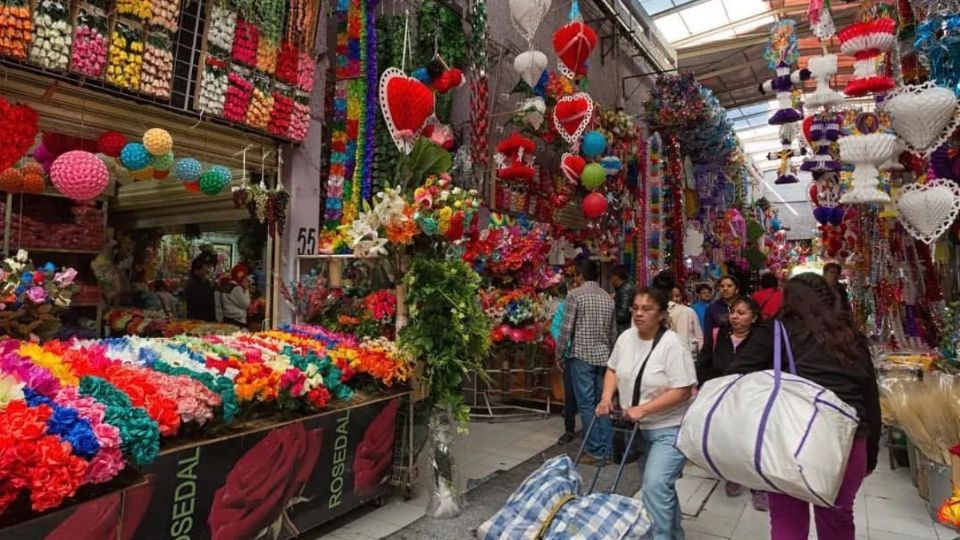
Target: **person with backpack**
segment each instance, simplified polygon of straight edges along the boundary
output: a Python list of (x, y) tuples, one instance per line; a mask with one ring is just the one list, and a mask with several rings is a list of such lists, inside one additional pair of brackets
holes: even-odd
[(783, 292), (780, 288), (780, 284), (775, 274), (768, 272), (762, 274), (759, 281), (760, 285), (760, 290), (756, 291), (752, 297), (759, 305), (761, 314), (764, 319), (771, 319), (775, 318), (779, 311), (783, 300)]
[[(855, 409), (859, 423), (836, 500), (831, 507), (814, 507), (817, 535), (820, 540), (855, 540), (855, 530), (853, 508), (856, 495), (863, 481), (876, 467), (881, 433), (881, 416), (876, 375), (867, 339), (857, 328), (851, 314), (837, 299), (835, 291), (823, 277), (814, 273), (802, 273), (787, 281), (780, 316), (795, 357), (796, 375), (831, 391), (843, 402)], [(771, 539), (776, 540), (800, 540), (808, 538), (810, 526), (809, 503), (791, 496), (772, 492), (768, 493), (771, 527)], [(765, 355), (736, 355), (725, 371), (729, 374), (744, 374), (771, 369), (774, 343), (771, 337)]]
[(658, 289), (641, 289), (635, 295), (632, 307), (634, 330), (625, 332), (618, 338), (610, 357), (604, 378), (602, 397), (596, 408), (597, 416), (609, 416), (614, 410), (614, 395), (619, 394), (619, 405), (626, 420), (638, 423), (640, 439), (647, 445), (646, 458), (643, 470), (643, 503), (653, 521), (653, 540), (670, 540), (683, 537), (682, 514), (675, 485), (687, 460), (674, 445), (683, 416), (689, 404), (697, 381), (692, 352), (676, 333), (669, 329), (668, 298), (666, 293)]
[[(697, 375), (699, 384), (703, 384), (709, 380), (725, 375), (728, 368), (738, 355), (752, 356), (755, 361), (761, 361), (770, 355), (769, 347), (772, 342), (770, 325), (763, 322), (761, 308), (753, 298), (741, 297), (732, 301), (728, 322), (718, 327), (713, 328), (712, 332), (705, 337), (706, 341), (697, 358)], [(752, 505), (757, 510), (763, 512), (768, 510), (768, 500), (765, 492), (752, 490)], [(724, 485), (727, 496), (736, 497), (743, 493), (743, 485), (728, 481)]]

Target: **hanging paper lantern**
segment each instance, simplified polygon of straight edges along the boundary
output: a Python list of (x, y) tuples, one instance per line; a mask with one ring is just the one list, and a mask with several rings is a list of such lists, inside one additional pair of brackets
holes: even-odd
[(605, 136), (598, 131), (590, 131), (584, 135), (581, 147), (581, 153), (588, 158), (594, 158), (600, 155), (606, 148), (607, 142)]
[(602, 166), (595, 163), (591, 163), (586, 166), (581, 174), (580, 180), (582, 185), (586, 188), (592, 190), (597, 188), (603, 184), (606, 174)]
[(99, 152), (107, 156), (115, 158), (119, 157), (123, 148), (127, 143), (127, 139), (122, 133), (115, 131), (108, 131), (101, 134), (97, 140), (97, 148)]
[(601, 193), (590, 193), (583, 199), (582, 208), (584, 215), (587, 219), (596, 219), (604, 215), (606, 212), (608, 204), (606, 199)]
[(50, 176), (56, 189), (71, 199), (81, 201), (93, 199), (102, 193), (109, 183), (109, 175), (106, 165), (93, 154), (85, 151), (70, 151), (57, 158), (52, 165)]
[(200, 178), (202, 171), (202, 167), (200, 162), (193, 158), (185, 158), (177, 161), (175, 171), (176, 177), (185, 182), (196, 182)]
[(151, 164), (154, 170), (167, 171), (173, 166), (175, 159), (173, 152), (168, 152), (168, 153), (161, 155), (153, 157)]
[(152, 158), (150, 154), (142, 143), (129, 143), (123, 147), (120, 156), (120, 160), (124, 167), (131, 171), (138, 171), (148, 166)]
[(143, 145), (150, 154), (154, 156), (161, 156), (170, 152), (173, 146), (173, 140), (171, 135), (166, 130), (158, 128), (153, 128), (144, 133), (143, 139)]
[(607, 175), (614, 175), (618, 173), (622, 168), (622, 164), (620, 158), (616, 156), (607, 156), (602, 158), (600, 164), (604, 169)]

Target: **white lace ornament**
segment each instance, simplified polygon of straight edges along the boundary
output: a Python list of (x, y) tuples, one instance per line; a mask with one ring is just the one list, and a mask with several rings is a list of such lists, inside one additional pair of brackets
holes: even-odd
[(511, 18), (511, 22), (518, 33), (532, 46), (532, 42), (539, 27), (551, 4), (551, 0), (509, 0), (509, 6)]
[(911, 235), (927, 244), (931, 244), (950, 228), (960, 212), (960, 186), (951, 180), (943, 179), (935, 179), (923, 184), (910, 184), (902, 188), (900, 197), (897, 203), (897, 209), (904, 227)]
[(904, 86), (887, 99), (884, 108), (889, 115), (893, 129), (907, 144), (911, 150), (927, 156), (948, 138), (960, 124), (960, 117), (958, 113), (956, 96), (952, 90), (938, 86), (931, 81), (920, 85)]

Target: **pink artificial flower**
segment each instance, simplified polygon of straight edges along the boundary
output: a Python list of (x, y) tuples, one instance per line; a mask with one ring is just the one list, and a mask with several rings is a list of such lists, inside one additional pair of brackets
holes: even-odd
[(26, 293), (29, 299), (33, 302), (37, 304), (43, 303), (46, 299), (46, 291), (41, 287), (32, 287)]
[(59, 272), (55, 274), (54, 279), (55, 282), (62, 287), (67, 287), (72, 285), (77, 275), (77, 271), (73, 268), (66, 268), (63, 272)]

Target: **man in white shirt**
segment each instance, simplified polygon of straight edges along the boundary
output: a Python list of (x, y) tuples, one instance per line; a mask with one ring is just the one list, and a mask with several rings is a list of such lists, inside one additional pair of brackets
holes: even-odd
[[(699, 351), (703, 344), (703, 335), (697, 314), (692, 308), (670, 300), (668, 307), (668, 315), (671, 325), (671, 329), (677, 333), (683, 344), (687, 346), (694, 355)], [(664, 292), (668, 298), (672, 297), (673, 290), (678, 286), (672, 271), (666, 270), (661, 272), (653, 279), (652, 286)]]

